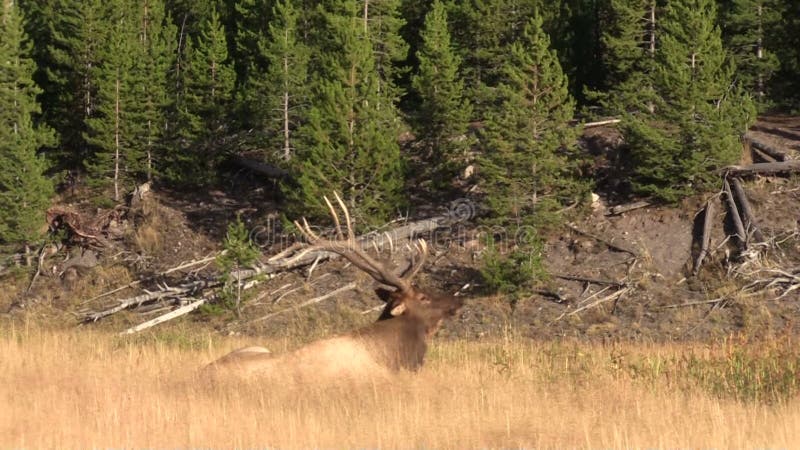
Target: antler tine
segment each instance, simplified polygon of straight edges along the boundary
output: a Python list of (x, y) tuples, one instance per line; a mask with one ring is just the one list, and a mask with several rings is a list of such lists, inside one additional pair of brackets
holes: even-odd
[[(301, 224), (295, 220), (295, 225), (308, 242), (309, 245), (293, 255), (285, 264), (290, 264), (301, 259), (312, 252), (323, 251), (336, 253), (344, 257), (357, 267), (365, 272), (378, 282), (394, 287), (401, 291), (409, 291), (412, 287), (410, 280), (419, 269), (424, 261), (426, 250), (424, 242), (419, 245), (423, 248), (421, 252), (422, 258), (412, 268), (410, 275), (403, 277), (394, 273), (392, 269), (374, 259), (362, 248), (362, 244), (357, 241), (354, 234), (352, 221), (346, 205), (338, 193), (334, 191), (334, 196), (345, 217), (345, 222), (347, 230), (347, 239), (344, 238), (340, 219), (332, 203), (327, 197), (323, 197), (330, 211), (335, 224), (339, 240), (331, 240), (323, 238), (312, 231), (310, 226), (304, 217)], [(390, 238), (390, 246), (394, 245)]]
[(304, 237), (311, 243), (319, 240), (319, 236), (312, 231), (310, 226), (304, 216), (302, 219), (303, 223), (302, 225), (296, 221), (293, 221), (295, 225)]
[(385, 234), (385, 235), (390, 248), (390, 254), (394, 254), (394, 242), (392, 237), (388, 231), (383, 233)]
[(330, 201), (327, 196), (323, 196), (323, 198), (326, 203), (328, 207), (335, 224), (336, 234), (339, 239), (344, 239), (344, 236), (342, 232), (341, 227), (340, 221), (338, 215), (335, 210), (335, 209)]
[(412, 264), (410, 268), (403, 274), (402, 279), (408, 283), (419, 271), (423, 266), (427, 257), (428, 253), (428, 247), (426, 241), (423, 239), (418, 239), (414, 245), (414, 249), (417, 249), (420, 257), (416, 262), (413, 262), (413, 255), (412, 258)]
[(341, 198), (335, 190), (334, 195), (345, 216), (346, 223), (348, 234), (348, 239), (351, 241), (355, 241), (355, 238), (349, 213), (349, 211), (344, 203)]

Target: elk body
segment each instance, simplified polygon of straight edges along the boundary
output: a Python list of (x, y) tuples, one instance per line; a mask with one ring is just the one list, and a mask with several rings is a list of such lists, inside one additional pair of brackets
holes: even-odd
[(354, 237), (347, 209), (337, 194), (336, 198), (345, 215), (347, 223), (347, 239), (343, 235), (338, 217), (330, 202), (326, 199), (336, 225), (339, 240), (323, 239), (314, 233), (305, 221), (297, 226), (311, 244), (291, 259), (298, 259), (312, 251), (327, 251), (339, 254), (380, 283), (390, 287), (377, 289), (376, 293), (386, 304), (377, 322), (347, 334), (313, 342), (292, 352), (275, 356), (262, 347), (249, 347), (233, 351), (207, 366), (206, 372), (215, 375), (232, 375), (238, 377), (280, 377), (302, 382), (317, 382), (325, 380), (356, 380), (381, 378), (402, 370), (415, 371), (422, 366), (429, 339), (434, 335), (444, 320), (454, 315), (462, 305), (461, 299), (452, 296), (435, 294), (421, 290), (410, 282), (424, 263), (427, 249), (424, 241), (418, 241), (419, 257), (403, 275), (396, 275), (393, 268), (378, 262), (367, 254)]

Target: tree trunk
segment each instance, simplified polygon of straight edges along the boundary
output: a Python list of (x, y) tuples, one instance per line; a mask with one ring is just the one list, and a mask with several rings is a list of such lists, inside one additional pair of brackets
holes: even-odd
[(365, 37), (369, 36), (368, 35), (368, 28), (369, 0), (364, 0), (363, 15), (363, 22)]
[(114, 198), (115, 202), (120, 202), (120, 193), (119, 189), (120, 179), (120, 120), (120, 75), (118, 70), (115, 82), (115, 156), (114, 179)]
[(756, 242), (764, 242), (764, 237), (756, 223), (754, 215), (741, 182), (738, 178), (733, 178), (731, 181), (734, 191), (734, 193), (741, 207), (742, 218), (744, 219), (745, 230), (748, 231), (752, 230)]
[(656, 4), (653, 0), (649, 9), (649, 24), (650, 28), (649, 33), (649, 48), (648, 50), (651, 57), (655, 57), (656, 47)]
[(704, 221), (701, 239), (701, 246), (700, 251), (694, 265), (693, 271), (693, 275), (697, 275), (704, 259), (707, 256), (710, 244), (711, 234), (713, 223), (714, 209), (712, 201), (708, 200), (705, 207), (704, 214)]
[(747, 235), (737, 206), (731, 190), (730, 185), (726, 178), (723, 183), (723, 187), (726, 197), (730, 216), (735, 229), (740, 249), (745, 251), (747, 248)]

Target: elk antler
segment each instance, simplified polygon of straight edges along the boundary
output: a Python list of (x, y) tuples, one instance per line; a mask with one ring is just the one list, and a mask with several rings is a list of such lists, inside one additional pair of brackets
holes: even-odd
[(418, 260), (412, 263), (408, 270), (401, 276), (396, 275), (390, 268), (377, 261), (367, 254), (355, 237), (349, 212), (345, 204), (341, 199), (338, 193), (334, 192), (335, 198), (344, 215), (347, 232), (347, 238), (342, 231), (340, 219), (334, 207), (327, 197), (323, 197), (334, 221), (338, 240), (324, 239), (314, 232), (304, 217), (302, 220), (302, 224), (295, 220), (295, 225), (304, 236), (310, 245), (291, 258), (290, 262), (296, 261), (311, 252), (324, 251), (336, 253), (347, 259), (354, 265), (368, 274), (378, 282), (394, 287), (406, 293), (412, 289), (411, 281), (424, 264), (428, 251), (427, 243), (421, 239), (417, 240), (414, 247), (419, 255)]

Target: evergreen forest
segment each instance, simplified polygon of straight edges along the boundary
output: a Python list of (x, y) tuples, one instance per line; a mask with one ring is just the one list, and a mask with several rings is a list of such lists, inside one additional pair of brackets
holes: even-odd
[(491, 224), (544, 227), (559, 220), (560, 210), (585, 202), (594, 187), (590, 161), (577, 144), (582, 123), (616, 117), (625, 144), (620, 159), (620, 194), (671, 203), (702, 190), (718, 189), (715, 170), (738, 161), (741, 136), (762, 112), (797, 112), (800, 101), (800, 3), (779, 0), (108, 0), (2, 0), (0, 23), (0, 245), (19, 248), (40, 243), (45, 229), (45, 213), (58, 193), (77, 184), (101, 207), (114, 207), (143, 182), (176, 191), (218, 184), (221, 164), (241, 153), (288, 174), (275, 187), (289, 217), (327, 215), (323, 194), (339, 191), (361, 224), (379, 225), (410, 207), (409, 198), (454, 198), (465, 185), (477, 185), (485, 220)]

